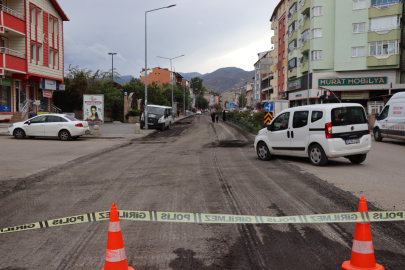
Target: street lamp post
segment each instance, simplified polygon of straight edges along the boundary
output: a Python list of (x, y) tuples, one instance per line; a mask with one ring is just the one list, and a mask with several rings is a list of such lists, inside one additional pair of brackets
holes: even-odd
[(145, 100), (144, 104), (145, 108), (144, 116), (145, 122), (145, 129), (148, 129), (148, 120), (147, 101), (147, 13), (166, 8), (170, 8), (176, 6), (176, 4), (172, 5), (167, 6), (151, 10), (145, 12), (145, 75)]
[[(172, 76), (173, 74), (173, 79), (175, 82), (174, 74), (172, 70), (172, 60), (180, 57), (184, 56), (184, 54), (176, 57), (170, 58), (160, 57), (162, 56), (158, 56), (156, 57), (170, 60), (171, 72)], [(174, 106), (173, 91), (173, 81), (172, 84), (172, 110), (174, 109), (173, 104)]]
[(114, 81), (113, 72), (113, 56), (117, 54), (118, 53), (109, 52), (108, 54), (112, 56), (112, 81)]

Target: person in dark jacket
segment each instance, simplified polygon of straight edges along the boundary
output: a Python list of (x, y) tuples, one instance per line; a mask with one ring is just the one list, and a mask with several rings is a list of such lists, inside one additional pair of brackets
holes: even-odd
[(226, 113), (224, 109), (223, 113), (222, 117), (223, 115), (223, 121), (226, 121)]
[(215, 115), (216, 122), (218, 123), (219, 115), (218, 111)]
[(213, 111), (211, 114), (212, 122), (215, 122), (215, 114)]

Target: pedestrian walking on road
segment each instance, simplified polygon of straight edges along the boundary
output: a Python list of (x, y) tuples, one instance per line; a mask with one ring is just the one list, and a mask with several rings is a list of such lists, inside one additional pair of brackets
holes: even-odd
[(217, 112), (215, 115), (216, 122), (218, 123), (219, 114)]
[(223, 120), (225, 123), (226, 119), (226, 113), (224, 109), (223, 114)]
[(212, 122), (215, 122), (215, 114), (213, 111), (211, 114)]
[(177, 110), (177, 114), (179, 118), (180, 112), (180, 110)]

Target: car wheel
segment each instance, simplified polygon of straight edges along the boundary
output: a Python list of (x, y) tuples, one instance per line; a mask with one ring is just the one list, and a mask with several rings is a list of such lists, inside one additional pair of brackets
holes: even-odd
[(271, 155), (267, 146), (266, 143), (262, 142), (260, 142), (257, 146), (257, 153), (258, 157), (260, 160), (267, 161), (271, 159)]
[(375, 141), (381, 142), (382, 140), (381, 132), (377, 127), (374, 131), (374, 137)]
[(63, 141), (68, 141), (71, 137), (70, 132), (66, 130), (63, 130), (59, 132), (59, 138)]
[(365, 161), (365, 160), (367, 156), (367, 154), (358, 154), (360, 155), (356, 155), (350, 156), (348, 157), (351, 162), (355, 164), (359, 164)]
[(317, 166), (324, 166), (328, 162), (328, 158), (325, 153), (321, 145), (317, 144), (313, 144), (309, 149), (309, 153), (308, 151), (309, 157), (309, 159), (312, 165)]
[(23, 130), (19, 128), (17, 129), (15, 129), (13, 133), (14, 137), (17, 139), (21, 139), (25, 138), (26, 134), (25, 134), (24, 130)]

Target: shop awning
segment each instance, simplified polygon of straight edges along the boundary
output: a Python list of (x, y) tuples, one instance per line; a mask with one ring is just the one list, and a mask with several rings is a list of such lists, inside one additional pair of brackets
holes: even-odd
[[(388, 90), (390, 89), (390, 85), (362, 85), (358, 86), (334, 86), (320, 87), (325, 90), (336, 91), (364, 91), (371, 90), (369, 91), (378, 90)], [(394, 90), (400, 89), (404, 89), (405, 91), (405, 84), (392, 84), (391, 90), (396, 89)]]

